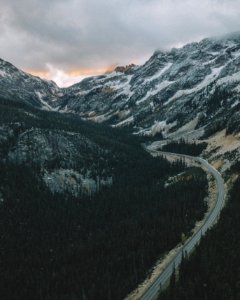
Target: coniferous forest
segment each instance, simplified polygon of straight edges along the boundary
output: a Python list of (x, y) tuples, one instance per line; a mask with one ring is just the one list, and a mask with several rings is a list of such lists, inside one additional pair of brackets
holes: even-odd
[[(40, 111), (22, 105), (12, 104), (1, 100), (1, 126), (8, 126), (12, 129), (11, 138), (1, 142), (0, 177), (0, 290), (2, 299), (40, 299), (85, 299), (112, 299), (116, 300), (121, 299), (137, 286), (144, 279), (155, 261), (180, 242), (182, 234), (189, 235), (196, 221), (202, 218), (206, 208), (205, 198), (207, 187), (206, 174), (199, 168), (188, 168), (180, 161), (171, 163), (161, 158), (153, 158), (142, 149), (138, 140), (124, 131), (108, 128), (83, 121), (76, 116)], [(94, 194), (75, 197), (70, 194), (52, 193), (41, 179), (41, 167), (32, 163), (31, 156), (26, 163), (22, 164), (11, 161), (7, 154), (16, 147), (16, 141), (21, 133), (33, 128), (80, 133), (108, 150), (107, 164), (112, 173), (113, 181), (112, 186), (104, 187)], [(174, 181), (166, 187), (165, 183), (169, 178), (180, 173), (187, 174), (188, 181)], [(57, 158), (53, 167), (59, 163)]]
[(239, 199), (240, 189), (240, 180), (238, 179), (231, 190), (230, 197), (222, 213), (219, 221), (212, 230), (209, 231), (205, 237), (203, 237), (200, 245), (189, 258), (184, 259), (180, 268), (179, 275), (179, 281), (172, 280), (171, 287), (158, 298), (162, 300), (200, 300), (204, 299), (219, 300), (236, 300), (240, 299), (240, 269), (238, 261), (240, 250), (240, 237), (239, 233), (240, 225), (240, 203)]
[(200, 143), (189, 143), (183, 139), (178, 140), (180, 141), (173, 141), (168, 143), (162, 147), (162, 149), (163, 151), (176, 153), (187, 154), (193, 156), (199, 156), (202, 152), (207, 146), (207, 143), (204, 142)]

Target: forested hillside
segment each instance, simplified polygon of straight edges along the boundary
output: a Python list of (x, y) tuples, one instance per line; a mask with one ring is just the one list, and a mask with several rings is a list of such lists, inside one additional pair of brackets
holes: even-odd
[(240, 180), (238, 179), (235, 183), (226, 206), (217, 225), (202, 239), (201, 244), (191, 256), (189, 259), (185, 258), (180, 269), (179, 278), (178, 282), (172, 279), (171, 286), (159, 299), (164, 300), (201, 300), (205, 299), (218, 300), (225, 300), (229, 299), (236, 300), (240, 299), (240, 268), (238, 263), (240, 248), (240, 238), (239, 234), (240, 224), (240, 203), (239, 199), (240, 189)]
[[(206, 194), (207, 184), (205, 173), (199, 169), (189, 169), (181, 162), (170, 163), (162, 158), (153, 158), (142, 149), (138, 139), (124, 131), (98, 125), (83, 121), (77, 116), (37, 110), (24, 105), (6, 101), (2, 98), (0, 110), (0, 240), (0, 289), (2, 299), (68, 299), (115, 299), (121, 299), (141, 282), (155, 261), (181, 241), (182, 234), (188, 235), (197, 220), (201, 219), (206, 209), (206, 204), (203, 200)], [(45, 172), (53, 172), (64, 168), (76, 172), (86, 169), (92, 171), (87, 176), (111, 176), (112, 180), (110, 185), (101, 186), (95, 193), (81, 193), (74, 195), (69, 191), (52, 192), (43, 179)], [(186, 174), (187, 182), (177, 181), (165, 187), (166, 180), (182, 172)], [(69, 148), (67, 152), (59, 141), (66, 141), (66, 134)], [(39, 152), (34, 146), (35, 141), (43, 146)], [(52, 160), (52, 146), (59, 155)], [(74, 163), (75, 158), (80, 159), (80, 163)], [(75, 172), (69, 179), (74, 180)], [(31, 155), (24, 156), (30, 151)]]
[(201, 143), (197, 143), (195, 142), (189, 143), (183, 139), (181, 139), (177, 141), (173, 141), (169, 142), (165, 145), (162, 148), (163, 151), (177, 153), (185, 154), (193, 156), (199, 156), (202, 152), (207, 146), (207, 143), (203, 142)]

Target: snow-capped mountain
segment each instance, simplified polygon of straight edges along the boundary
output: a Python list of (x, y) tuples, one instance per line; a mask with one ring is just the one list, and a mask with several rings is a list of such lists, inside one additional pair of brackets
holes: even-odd
[(6, 99), (13, 99), (17, 101), (23, 102), (39, 108), (50, 110), (52, 109), (51, 102), (56, 100), (63, 95), (63, 91), (52, 81), (47, 81), (35, 76), (33, 76), (20, 70), (14, 66), (10, 63), (0, 59), (0, 96)]
[(2, 95), (16, 95), (24, 101), (36, 106), (60, 111), (77, 113), (84, 118), (99, 122), (106, 122), (113, 126), (129, 126), (134, 133), (151, 136), (161, 131), (166, 136), (178, 131), (199, 129), (198, 134), (202, 135), (206, 131), (210, 133), (226, 127), (232, 128), (234, 122), (234, 130), (240, 128), (238, 122), (240, 83), (240, 34), (234, 34), (221, 38), (205, 39), (198, 43), (191, 43), (179, 49), (173, 49), (168, 52), (156, 51), (148, 61), (143, 66), (135, 66), (119, 67), (112, 73), (85, 79), (79, 83), (65, 89), (58, 88), (53, 82), (49, 82), (22, 72), (8, 63), (1, 61), (0, 68), (0, 87)]
[(134, 128), (134, 132), (139, 133), (153, 135), (157, 132), (162, 130), (166, 133), (177, 129), (195, 119), (193, 129), (197, 126), (203, 126), (212, 127), (211, 121), (213, 117), (218, 124), (222, 118), (221, 110), (225, 112), (225, 119), (227, 116), (226, 111), (236, 111), (239, 106), (240, 78), (240, 33), (219, 39), (205, 39), (198, 43), (189, 44), (179, 49), (173, 49), (168, 52), (156, 51), (150, 59), (142, 66), (133, 66), (125, 71), (113, 73), (87, 79), (69, 88), (67, 93), (57, 101), (62, 111), (70, 111), (78, 113), (87, 118), (99, 122), (106, 121), (115, 126), (130, 126)]

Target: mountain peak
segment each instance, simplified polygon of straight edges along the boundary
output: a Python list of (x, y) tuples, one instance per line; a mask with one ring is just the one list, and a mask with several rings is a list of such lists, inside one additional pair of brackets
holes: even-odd
[(210, 127), (209, 118), (217, 118), (222, 126), (226, 125), (222, 119), (224, 110), (229, 111), (229, 117), (234, 114), (233, 110), (239, 107), (238, 97), (240, 97), (240, 33), (234, 33), (220, 38), (212, 38), (204, 39), (198, 43), (189, 43), (181, 48), (164, 51), (159, 50), (155, 51), (148, 61), (141, 66), (130, 65), (117, 67), (114, 72), (88, 78), (69, 88), (61, 89), (51, 82), (47, 82), (18, 70), (10, 64), (5, 68), (5, 62), (0, 63), (0, 72), (8, 73), (7, 77), (2, 76), (0, 83), (1, 93), (10, 97), (14, 94), (18, 100), (41, 108), (52, 109), (59, 111), (76, 113), (87, 119), (97, 122), (104, 122), (119, 127), (127, 126), (137, 134), (151, 135), (160, 132), (167, 136), (174, 130), (179, 130), (194, 119), (196, 127), (205, 126), (203, 131)]
[(48, 110), (52, 109), (49, 103), (55, 100), (62, 95), (61, 89), (57, 86), (55, 82), (45, 80), (27, 73), (19, 69), (10, 63), (0, 58), (0, 96), (11, 99), (14, 97), (15, 101), (26, 103), (39, 108), (48, 109)]
[(115, 69), (116, 72), (125, 73), (127, 73), (131, 70), (137, 65), (134, 64), (128, 64), (130, 65), (122, 66), (117, 66)]

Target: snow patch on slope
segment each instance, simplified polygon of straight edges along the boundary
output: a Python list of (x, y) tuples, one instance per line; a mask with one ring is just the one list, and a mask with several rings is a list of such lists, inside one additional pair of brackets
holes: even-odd
[(176, 131), (170, 134), (169, 135), (170, 138), (175, 138), (173, 139), (180, 138), (187, 138), (189, 134), (190, 134), (194, 132), (197, 125), (198, 124), (199, 116), (196, 116), (194, 119), (187, 123), (183, 126), (181, 127)]
[(113, 86), (118, 90), (118, 92), (116, 96), (117, 98), (118, 96), (123, 94), (127, 96), (126, 102), (134, 93), (135, 92), (131, 91), (131, 87), (130, 82), (132, 78), (132, 75), (128, 75), (127, 77), (127, 81), (123, 83), (120, 82), (116, 85)]
[(142, 129), (134, 134), (138, 135), (149, 136), (155, 136), (156, 134), (161, 132), (164, 135), (166, 135), (169, 130), (173, 127), (177, 125), (177, 122), (175, 122), (167, 124), (166, 121), (155, 121), (155, 123), (149, 128)]
[(1, 70), (0, 71), (0, 76), (3, 77), (9, 77), (9, 74), (3, 69)]
[(158, 94), (159, 92), (167, 87), (171, 84), (175, 82), (174, 81), (170, 81), (164, 80), (166, 81), (160, 82), (157, 86), (156, 84), (155, 88), (147, 92), (147, 94), (141, 99), (136, 102), (137, 106), (138, 105), (147, 100), (150, 96), (154, 96)]
[(52, 111), (53, 109), (47, 102), (43, 100), (43, 95), (40, 91), (36, 91), (35, 93), (38, 97), (38, 98), (43, 105), (43, 108), (47, 110), (51, 110)]
[(225, 83), (235, 82), (239, 82), (240, 80), (240, 72), (236, 72), (238, 73), (234, 73), (233, 75), (229, 75), (225, 77), (220, 79), (217, 81), (217, 85), (221, 85)]
[(160, 77), (169, 69), (170, 69), (170, 67), (174, 64), (172, 63), (168, 63), (164, 68), (160, 70), (154, 75), (144, 80), (146, 81), (144, 83), (152, 81), (159, 78)]
[(177, 91), (174, 96), (169, 99), (165, 104), (164, 102), (164, 106), (181, 97), (183, 97), (193, 93), (195, 93), (206, 87), (211, 83), (214, 82), (219, 75), (224, 66), (222, 66), (218, 68), (213, 68), (211, 74), (206, 76), (204, 80), (199, 84), (195, 87), (191, 89), (181, 90)]
[(120, 122), (115, 125), (112, 126), (114, 127), (119, 127), (128, 125), (134, 122), (134, 117), (132, 116)]

